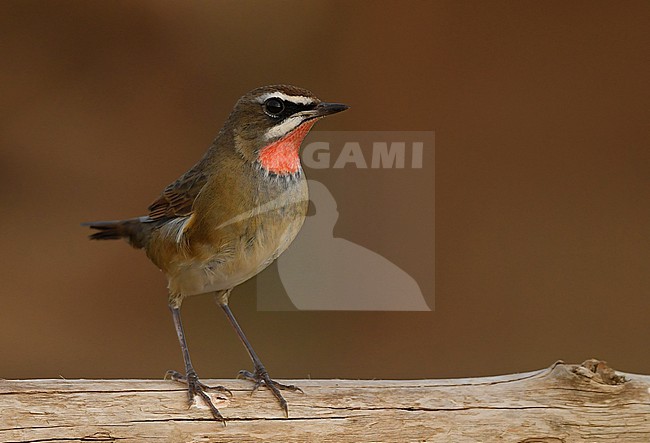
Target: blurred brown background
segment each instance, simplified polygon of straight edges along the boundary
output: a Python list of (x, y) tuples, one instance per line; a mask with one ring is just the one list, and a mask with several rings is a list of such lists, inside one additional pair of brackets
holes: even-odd
[[(0, 245), (2, 249), (0, 328), (0, 377), (160, 378), (168, 368), (182, 369), (182, 361), (166, 302), (166, 280), (145, 257), (122, 242), (91, 243), (78, 222), (141, 215), (162, 188), (200, 158), (240, 94), (262, 84), (289, 83), (309, 88), (324, 99), (350, 103), (351, 111), (318, 124), (320, 130), (423, 130), (436, 132), (435, 235), (435, 312), (256, 312), (253, 281), (236, 291), (230, 304), (273, 377), (418, 378), (474, 376), (538, 369), (560, 359), (576, 363), (590, 357), (606, 359), (616, 369), (650, 374), (647, 340), (650, 335), (650, 124), (649, 2), (188, 2), (152, 1), (118, 2), (4, 2), (0, 3)], [(245, 352), (210, 297), (196, 297), (185, 302), (183, 313), (194, 362), (202, 377), (231, 377), (250, 364)], [(385, 213), (384, 228), (398, 232), (418, 217), (418, 208), (432, 208), (433, 189), (393, 189), (362, 182), (368, 201), (339, 203), (341, 236), (364, 245), (365, 217)], [(421, 271), (434, 266), (432, 251), (408, 244), (390, 257), (395, 263), (412, 254), (424, 257)], [(346, 190), (327, 182), (335, 196)]]

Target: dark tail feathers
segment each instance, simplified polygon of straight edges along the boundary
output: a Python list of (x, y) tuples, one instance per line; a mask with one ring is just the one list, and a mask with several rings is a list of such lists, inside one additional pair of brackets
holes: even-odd
[(132, 246), (138, 248), (144, 247), (150, 231), (147, 221), (147, 217), (132, 218), (134, 219), (107, 221), (102, 221), (82, 223), (82, 226), (87, 226), (98, 231), (91, 234), (89, 238), (93, 240), (113, 240), (123, 238), (127, 239)]

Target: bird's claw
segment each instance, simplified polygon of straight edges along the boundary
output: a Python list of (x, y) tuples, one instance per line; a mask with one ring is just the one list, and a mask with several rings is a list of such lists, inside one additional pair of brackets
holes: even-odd
[(231, 397), (233, 392), (222, 386), (211, 387), (201, 382), (195, 372), (189, 372), (186, 376), (176, 371), (171, 370), (166, 373), (165, 378), (169, 378), (172, 380), (186, 384), (188, 387), (188, 395), (190, 404), (193, 403), (195, 397), (198, 396), (205, 402), (210, 409), (213, 416), (216, 420), (220, 421), (225, 425), (226, 421), (219, 411), (214, 405), (210, 396), (204, 391), (211, 390), (216, 390), (224, 393)]
[(272, 393), (279, 403), (285, 414), (288, 418), (288, 406), (286, 401), (279, 390), (287, 390), (304, 394), (304, 391), (300, 388), (294, 385), (286, 385), (271, 379), (267, 371), (263, 368), (258, 368), (253, 372), (243, 370), (239, 371), (238, 378), (246, 379), (253, 382), (254, 384), (251, 395), (262, 386), (265, 386), (270, 389)]
[[(231, 391), (223, 386), (209, 386), (201, 382), (194, 373), (195, 381), (202, 389), (207, 390), (215, 390), (224, 393), (230, 397), (234, 397)], [(186, 376), (178, 372), (173, 370), (166, 371), (165, 379), (169, 378), (171, 380), (187, 384), (188, 382)]]

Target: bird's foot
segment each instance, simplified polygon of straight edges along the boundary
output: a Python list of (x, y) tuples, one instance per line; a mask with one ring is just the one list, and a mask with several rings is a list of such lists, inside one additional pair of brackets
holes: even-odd
[(285, 414), (288, 418), (288, 409), (287, 402), (281, 394), (280, 390), (288, 390), (290, 391), (304, 393), (302, 389), (293, 385), (286, 385), (275, 381), (270, 378), (268, 373), (264, 367), (257, 367), (252, 374), (250, 371), (244, 370), (239, 371), (238, 378), (246, 379), (253, 382), (254, 386), (251, 395), (263, 385), (270, 389), (272, 393), (279, 403)]
[(212, 387), (204, 384), (199, 379), (195, 371), (190, 371), (186, 376), (174, 370), (168, 370), (165, 377), (175, 381), (187, 384), (188, 388), (188, 393), (190, 404), (192, 404), (196, 396), (200, 397), (209, 407), (214, 418), (219, 421), (225, 424), (226, 423), (225, 419), (214, 405), (210, 396), (205, 392), (209, 390), (215, 390), (226, 394), (232, 398), (232, 392), (223, 386), (216, 386)]

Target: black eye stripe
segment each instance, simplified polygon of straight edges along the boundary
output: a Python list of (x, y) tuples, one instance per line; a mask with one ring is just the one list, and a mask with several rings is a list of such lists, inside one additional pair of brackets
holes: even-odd
[(316, 103), (309, 104), (295, 103), (291, 101), (281, 99), (277, 97), (271, 97), (264, 102), (263, 105), (264, 112), (271, 118), (275, 120), (280, 119), (278, 118), (284, 119), (292, 115), (302, 111), (314, 109), (316, 107)]
[(294, 103), (289, 101), (285, 101), (285, 111), (281, 114), (284, 116), (289, 116), (302, 111), (313, 109), (317, 104), (302, 104)]

